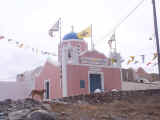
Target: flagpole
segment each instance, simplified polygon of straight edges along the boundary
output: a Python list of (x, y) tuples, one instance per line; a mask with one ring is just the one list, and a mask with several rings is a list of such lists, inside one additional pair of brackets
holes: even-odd
[(156, 11), (155, 0), (152, 0), (153, 8), (153, 13), (154, 21), (154, 25), (156, 40), (157, 47), (158, 61), (158, 66), (159, 78), (160, 80), (160, 55), (159, 42), (158, 30), (157, 23), (157, 18)]
[[(117, 42), (115, 37), (115, 52), (117, 52)], [(116, 38), (115, 32), (114, 30), (114, 35)]]
[(61, 24), (61, 18), (59, 18), (59, 34), (60, 44), (60, 48), (61, 52), (60, 50), (61, 58), (61, 62), (60, 60), (61, 63), (61, 67), (62, 65), (62, 46), (61, 33), (61, 26), (62, 22)]
[(60, 88), (62, 88), (62, 76), (63, 78), (62, 73), (62, 46), (61, 33), (61, 26), (62, 22), (61, 24), (61, 18), (59, 18), (59, 35), (60, 39), (59, 37), (60, 41), (60, 55), (61, 53), (60, 59), (60, 63), (61, 61), (60, 66), (61, 77), (60, 80)]
[(91, 50), (93, 50), (93, 44), (92, 31), (92, 23), (91, 25)]
[(59, 22), (60, 26), (59, 24), (60, 34), (60, 47), (62, 42), (61, 39), (61, 18), (59, 18)]

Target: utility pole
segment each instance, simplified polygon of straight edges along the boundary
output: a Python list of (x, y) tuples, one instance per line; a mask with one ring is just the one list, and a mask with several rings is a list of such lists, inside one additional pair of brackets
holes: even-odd
[(160, 79), (160, 55), (159, 44), (159, 40), (158, 31), (157, 22), (156, 9), (155, 4), (155, 0), (152, 0), (153, 8), (153, 13), (154, 21), (154, 25), (156, 40), (157, 49), (158, 59), (158, 65), (159, 77), (159, 81)]

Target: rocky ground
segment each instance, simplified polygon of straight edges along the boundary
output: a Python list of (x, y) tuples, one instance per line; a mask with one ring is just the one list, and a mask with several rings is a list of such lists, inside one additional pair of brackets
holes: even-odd
[(160, 96), (142, 96), (139, 98), (135, 98), (131, 97), (125, 100), (115, 100), (111, 102), (99, 101), (95, 103), (91, 102), (91, 104), (88, 103), (84, 101), (78, 101), (74, 103), (57, 103), (51, 104), (53, 111), (57, 113), (61, 113), (60, 117), (58, 118), (61, 120), (160, 120)]
[(135, 98), (136, 97), (130, 97), (126, 99), (121, 100), (107, 101), (107, 102), (103, 100), (104, 101), (98, 100), (99, 101), (90, 102), (83, 100), (78, 100), (73, 102), (68, 102), (57, 100), (46, 101), (40, 102), (30, 99), (19, 100), (15, 101), (8, 99), (9, 100), (0, 101), (0, 120), (160, 120), (160, 96), (143, 96)]

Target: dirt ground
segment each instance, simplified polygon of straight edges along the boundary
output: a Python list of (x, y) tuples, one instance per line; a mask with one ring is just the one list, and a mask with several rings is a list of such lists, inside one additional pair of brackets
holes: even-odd
[(57, 103), (51, 104), (51, 105), (53, 112), (55, 112), (59, 114), (57, 119), (60, 120), (160, 120), (160, 96), (142, 96), (144, 97), (134, 98), (130, 98), (126, 100), (115, 100), (109, 103), (104, 103), (106, 102), (95, 104), (90, 104), (84, 101), (80, 101), (76, 103), (67, 103), (69, 104)]

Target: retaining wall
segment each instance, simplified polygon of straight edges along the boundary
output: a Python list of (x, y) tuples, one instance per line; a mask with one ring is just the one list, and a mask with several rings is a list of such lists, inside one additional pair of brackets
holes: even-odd
[(82, 102), (84, 101), (92, 104), (97, 103), (101, 103), (112, 102), (114, 100), (125, 100), (130, 98), (131, 99), (135, 99), (135, 100), (142, 97), (147, 96), (151, 96), (149, 97), (156, 96), (160, 96), (160, 89), (155, 89), (151, 90), (145, 90), (129, 91), (125, 91), (109, 92), (99, 93), (91, 94), (81, 95), (75, 96), (65, 97), (57, 100), (71, 103), (74, 103), (78, 101), (82, 101)]

